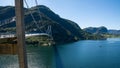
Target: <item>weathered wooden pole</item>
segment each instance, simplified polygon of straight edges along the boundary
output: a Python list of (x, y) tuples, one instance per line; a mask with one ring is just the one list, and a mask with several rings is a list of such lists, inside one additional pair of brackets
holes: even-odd
[(25, 39), (25, 35), (24, 22), (24, 13), (23, 4), (23, 0), (15, 0), (15, 5), (16, 19), (16, 26), (17, 38), (17, 42), (18, 54), (19, 64), (19, 68), (28, 68), (27, 63), (27, 57), (26, 52)]

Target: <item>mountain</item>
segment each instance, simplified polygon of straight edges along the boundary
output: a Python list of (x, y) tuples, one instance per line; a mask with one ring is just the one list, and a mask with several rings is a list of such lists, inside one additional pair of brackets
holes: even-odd
[(0, 6), (0, 21), (10, 18), (14, 16), (15, 16), (15, 8), (11, 6), (6, 6), (4, 7)]
[(83, 29), (83, 31), (85, 31), (89, 33), (96, 34), (108, 34), (119, 35), (120, 34), (120, 30), (110, 29), (105, 28), (107, 27), (102, 26), (100, 27), (88, 27)]
[(84, 28), (83, 30), (89, 33), (98, 34), (104, 34), (108, 33), (108, 29), (106, 27), (102, 26), (100, 27), (92, 27)]
[(113, 29), (109, 30), (108, 31), (109, 34), (120, 35), (120, 30), (111, 30)]
[[(40, 6), (36, 6), (28, 9), (29, 8), (24, 8), (24, 13), (25, 19), (24, 17), (25, 23), (25, 31), (26, 33), (41, 32), (40, 30), (43, 30), (41, 31), (46, 32), (45, 29), (47, 29), (48, 25), (51, 25), (52, 29), (52, 34), (55, 42), (59, 44), (63, 43), (67, 43), (76, 41), (86, 39), (100, 39), (104, 38), (101, 36), (97, 37), (97, 35), (95, 38), (95, 35), (90, 34), (84, 31), (74, 22), (70, 20), (61, 18), (58, 14), (56, 14), (51, 10), (47, 7), (43, 5), (38, 5)], [(15, 26), (15, 21), (13, 21), (12, 20), (14, 20), (15, 16), (15, 7), (11, 6), (0, 6), (0, 22), (1, 24), (5, 24), (5, 25), (0, 25), (0, 33), (8, 33), (10, 32), (15, 33), (16, 25)], [(35, 24), (31, 15), (31, 13), (33, 14), (34, 18), (37, 22)], [(8, 20), (11, 20), (11, 22), (12, 23), (7, 23)], [(6, 22), (6, 24), (5, 23), (3, 22)]]

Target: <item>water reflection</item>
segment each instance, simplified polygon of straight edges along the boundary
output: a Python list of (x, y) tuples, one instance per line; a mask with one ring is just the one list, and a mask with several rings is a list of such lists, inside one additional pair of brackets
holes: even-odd
[[(78, 42), (65, 45), (45, 47), (41, 46), (38, 46), (28, 45), (27, 48), (28, 66), (30, 68), (120, 68), (120, 39), (110, 39), (106, 40), (88, 40), (80, 41)], [(0, 55), (0, 68), (19, 68), (18, 66), (18, 62), (17, 55)], [(115, 43), (110, 43), (110, 42), (114, 42)]]
[(28, 53), (28, 67), (31, 68), (53, 68), (53, 60), (54, 58), (53, 59), (54, 55), (54, 50), (52, 46), (48, 46), (46, 47), (42, 46), (38, 46), (34, 47), (33, 45), (29, 45), (28, 49), (27, 47)]
[(18, 68), (19, 64), (18, 66), (18, 60), (17, 55), (0, 55), (0, 68)]
[[(27, 48), (27, 54), (28, 64), (28, 68), (55, 68), (55, 64), (53, 60), (54, 60), (54, 49), (51, 45), (50, 47), (38, 46), (28, 45)], [(19, 68), (18, 60), (18, 56), (16, 55), (0, 55), (0, 68)]]
[(64, 68), (62, 60), (58, 51), (57, 47), (55, 46), (53, 46), (55, 55), (55, 58), (56, 68)]

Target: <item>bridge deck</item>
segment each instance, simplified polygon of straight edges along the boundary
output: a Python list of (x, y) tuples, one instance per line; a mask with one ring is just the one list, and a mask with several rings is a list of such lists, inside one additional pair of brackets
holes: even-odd
[[(51, 36), (49, 34), (45, 33), (36, 33), (34, 34), (25, 34), (25, 37), (36, 36)], [(1, 36), (0, 34), (0, 38), (12, 38), (17, 36), (14, 34), (2, 34)]]
[[(14, 34), (10, 34), (12, 35), (0, 35), (0, 54), (17, 54), (17, 40), (16, 42), (17, 36), (16, 38)], [(44, 33), (38, 33), (36, 34), (26, 34), (26, 37), (37, 36), (44, 36), (44, 35), (49, 37), (51, 35)], [(42, 42), (44, 41), (39, 41), (40, 44), (41, 42), (43, 46), (47, 46), (52, 44), (52, 41), (45, 40), (47, 41)]]

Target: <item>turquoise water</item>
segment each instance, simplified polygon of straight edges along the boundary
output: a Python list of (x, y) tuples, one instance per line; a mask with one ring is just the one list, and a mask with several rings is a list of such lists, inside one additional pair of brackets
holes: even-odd
[(120, 68), (120, 39), (118, 38), (109, 38), (111, 39), (103, 40), (89, 40), (81, 41), (71, 44), (64, 46), (59, 46), (57, 47), (61, 57), (64, 67), (65, 68)]
[[(86, 40), (80, 41), (73, 43), (64, 45), (49, 47), (44, 47), (38, 46), (28, 45), (27, 49), (28, 65), (29, 68), (120, 68), (120, 38), (110, 38), (106, 40)], [(0, 68), (19, 68), (17, 55), (0, 55)]]

